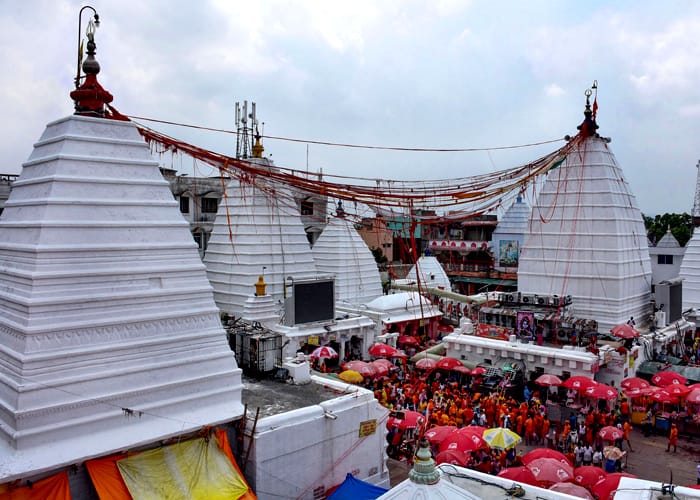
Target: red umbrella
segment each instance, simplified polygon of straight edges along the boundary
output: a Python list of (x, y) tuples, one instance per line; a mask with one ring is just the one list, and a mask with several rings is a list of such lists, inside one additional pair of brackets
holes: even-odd
[(663, 391), (667, 392), (672, 395), (675, 396), (683, 397), (688, 394), (691, 390), (688, 386), (675, 384), (670, 384), (663, 388)]
[(558, 492), (566, 494), (587, 500), (594, 500), (594, 498), (590, 492), (585, 488), (579, 485), (572, 483), (560, 482), (562, 483), (555, 483), (547, 489)]
[(395, 348), (387, 344), (379, 342), (371, 346), (368, 351), (371, 356), (384, 357), (390, 357), (394, 355), (399, 351)]
[(420, 345), (420, 341), (418, 338), (411, 336), (405, 335), (403, 336), (399, 336), (397, 339), (397, 343), (401, 345), (407, 345), (416, 346)]
[(578, 376), (573, 376), (563, 382), (562, 386), (568, 389), (573, 389), (578, 391), (582, 391), (590, 387), (598, 384), (597, 382), (588, 377), (580, 375), (576, 375)]
[(486, 429), (488, 428), (476, 425), (469, 425), (465, 427), (462, 427), (459, 431), (463, 433), (473, 433), (480, 437), (483, 436), (484, 431), (488, 430)]
[(522, 457), (523, 464), (527, 465), (531, 462), (538, 459), (543, 458), (549, 458), (557, 460), (566, 465), (573, 466), (567, 457), (562, 453), (556, 450), (548, 448), (538, 448), (529, 452)]
[(439, 451), (452, 450), (458, 450), (464, 452), (470, 452), (488, 448), (488, 444), (479, 436), (473, 433), (464, 433), (458, 431), (448, 435), (444, 440), (442, 440), (439, 446)]
[(387, 359), (381, 358), (380, 358), (371, 362), (372, 365), (379, 366), (384, 366), (390, 371), (398, 369), (399, 368)]
[(472, 372), (471, 370), (466, 367), (462, 365), (458, 366), (456, 366), (451, 370), (460, 373), (467, 374), (471, 374)]
[(651, 382), (656, 385), (662, 387), (672, 384), (677, 384), (684, 385), (687, 381), (687, 379), (678, 373), (671, 371), (659, 371), (651, 378)]
[(346, 370), (351, 370), (355, 371), (359, 373), (366, 378), (370, 378), (376, 376), (377, 371), (375, 365), (364, 361), (356, 360), (346, 362), (343, 368)]
[(611, 387), (604, 384), (597, 384), (597, 385), (589, 387), (583, 392), (585, 396), (599, 399), (603, 399), (608, 400), (615, 399), (618, 395), (618, 391)]
[(694, 403), (700, 403), (700, 388), (693, 390), (687, 394), (685, 398), (687, 402)]
[(612, 335), (619, 338), (626, 339), (630, 339), (639, 337), (640, 333), (633, 326), (626, 324), (621, 324), (614, 327), (610, 330)]
[(425, 432), (424, 436), (430, 443), (434, 445), (438, 444), (447, 437), (451, 434), (457, 431), (457, 427), (450, 425), (444, 425), (442, 426), (436, 426), (432, 428)]
[(396, 411), (392, 412), (387, 420), (387, 424), (386, 425), (387, 429), (395, 428), (402, 429), (415, 428), (420, 426), (425, 422), (425, 418), (421, 413), (408, 410), (403, 410), (401, 411)]
[(321, 346), (316, 348), (311, 352), (310, 357), (312, 359), (320, 359), (337, 358), (338, 354), (332, 347), (328, 346)]
[(416, 368), (427, 370), (433, 369), (437, 363), (436, 361), (430, 358), (420, 358), (415, 364)]
[(582, 466), (574, 469), (574, 481), (575, 483), (584, 487), (589, 488), (607, 476), (605, 472), (602, 468), (593, 466)]
[(376, 362), (370, 362), (369, 364), (375, 368), (375, 376), (378, 377), (383, 377), (388, 375), (389, 373), (389, 369), (386, 365), (378, 364), (374, 363)]
[(573, 466), (565, 464), (554, 458), (538, 458), (526, 465), (531, 471), (537, 480), (542, 484), (546, 486), (556, 483), (573, 481), (574, 477)]
[(530, 469), (524, 466), (519, 466), (502, 469), (497, 476), (506, 478), (510, 480), (535, 486), (541, 486)]
[(611, 473), (590, 488), (591, 493), (597, 496), (598, 500), (610, 500), (612, 496), (611, 494), (618, 488), (620, 479), (623, 477), (629, 477), (634, 478), (637, 476), (625, 473)]
[(610, 441), (614, 441), (618, 439), (622, 439), (624, 437), (624, 433), (622, 429), (612, 426), (606, 426), (601, 428), (598, 434), (603, 440)]
[(678, 401), (678, 396), (672, 395), (664, 390), (660, 390), (653, 393), (650, 397), (652, 400), (663, 403), (674, 403)]
[(555, 375), (549, 374), (543, 374), (538, 377), (534, 382), (539, 385), (544, 386), (559, 386), (563, 383), (561, 379)]
[(445, 369), (450, 370), (458, 366), (463, 366), (460, 360), (454, 358), (448, 357), (444, 357), (437, 362), (436, 367), (437, 368)]
[(486, 373), (486, 369), (482, 367), (475, 367), (475, 368), (471, 370), (471, 374), (475, 376), (479, 376), (484, 374)]
[(631, 377), (622, 381), (620, 385), (626, 389), (641, 389), (650, 387), (649, 382), (641, 378), (637, 377)]
[(458, 465), (464, 467), (467, 460), (467, 456), (464, 452), (454, 449), (442, 451), (436, 455), (435, 460), (436, 464), (448, 463), (449, 464)]
[(437, 330), (440, 332), (447, 333), (451, 333), (454, 331), (454, 327), (450, 325), (443, 324), (439, 324), (441, 325), (438, 325)]
[(700, 389), (700, 383), (696, 383), (688, 386), (688, 387), (691, 391), (696, 389)]

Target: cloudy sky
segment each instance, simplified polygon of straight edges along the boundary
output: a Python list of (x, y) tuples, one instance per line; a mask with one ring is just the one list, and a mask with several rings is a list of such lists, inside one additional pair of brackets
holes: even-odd
[[(372, 145), (436, 148), (481, 148), (516, 145), (556, 139), (576, 132), (585, 104), (584, 91), (597, 79), (600, 134), (612, 138), (612, 147), (644, 214), (688, 211), (692, 208), (700, 148), (698, 137), (700, 113), (700, 1), (555, 1), (506, 2), (443, 0), (298, 1), (174, 0), (93, 1), (102, 21), (96, 36), (101, 84), (115, 96), (114, 105), (124, 114), (233, 130), (235, 101), (255, 100), (266, 135)], [(72, 113), (71, 91), (75, 74), (79, 2), (64, 0), (0, 0), (0, 93), (5, 118), (0, 122), (0, 173), (18, 173), (47, 123)], [(506, 151), (462, 153), (396, 153), (346, 149), (267, 140), (266, 151), (279, 166), (338, 174), (408, 180), (453, 178), (503, 169), (536, 159), (563, 143)], [(157, 130), (218, 152), (234, 155), (235, 137), (152, 124)], [(173, 164), (183, 172), (193, 165)]]

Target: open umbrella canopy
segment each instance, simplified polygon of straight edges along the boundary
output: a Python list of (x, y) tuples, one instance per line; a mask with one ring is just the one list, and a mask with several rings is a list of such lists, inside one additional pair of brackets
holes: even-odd
[(629, 389), (641, 389), (650, 387), (649, 382), (641, 378), (637, 377), (631, 377), (624, 380), (620, 384), (622, 388)]
[(462, 466), (462, 467), (466, 465), (467, 459), (467, 454), (461, 451), (454, 449), (450, 449), (439, 452), (436, 456), (435, 459), (436, 464), (441, 464), (445, 463)]
[(700, 403), (700, 388), (691, 391), (687, 394), (685, 398), (687, 402), (692, 403)]
[(604, 384), (599, 384), (587, 388), (583, 393), (586, 397), (608, 400), (615, 399), (618, 395), (618, 391), (611, 387)]
[(397, 339), (397, 344), (402, 345), (412, 346), (416, 346), (420, 345), (420, 341), (417, 337), (406, 335), (402, 335), (404, 336), (399, 336)]
[(374, 344), (368, 349), (368, 353), (372, 356), (381, 357), (391, 357), (399, 352), (396, 348), (387, 344), (379, 342)]
[(623, 457), (626, 454), (620, 448), (613, 446), (605, 446), (603, 450), (603, 455), (606, 459), (613, 460), (617, 460)]
[(482, 367), (476, 367), (471, 370), (471, 374), (475, 376), (478, 376), (483, 375), (486, 373), (486, 369)]
[(541, 486), (530, 469), (524, 466), (519, 466), (502, 469), (497, 475), (500, 477), (503, 477), (514, 481), (523, 483), (534, 486)]
[(590, 490), (599, 500), (610, 500), (612, 496), (611, 494), (618, 488), (620, 479), (623, 477), (637, 477), (633, 475), (625, 473), (610, 473), (603, 479), (591, 487)]
[(393, 363), (387, 359), (383, 358), (379, 358), (379, 359), (374, 360), (370, 363), (375, 366), (384, 366), (390, 371), (398, 369), (398, 367)]
[(344, 381), (351, 383), (360, 383), (365, 379), (359, 372), (352, 370), (345, 370), (339, 374), (339, 378)]
[(438, 444), (451, 434), (457, 431), (457, 427), (450, 425), (445, 425), (443, 426), (437, 426), (433, 427), (425, 432), (424, 437), (433, 445)]
[(321, 346), (316, 348), (311, 352), (310, 357), (312, 359), (322, 359), (337, 358), (338, 354), (332, 347), (328, 346)]
[(607, 476), (605, 472), (602, 468), (594, 466), (582, 466), (574, 469), (574, 482), (584, 487), (589, 488)]
[(464, 433), (457, 431), (450, 434), (443, 440), (441, 442), (439, 446), (439, 451), (452, 450), (458, 450), (464, 452), (470, 452), (488, 448), (487, 442), (476, 434)]
[(470, 374), (472, 373), (470, 369), (462, 365), (458, 366), (456, 366), (450, 370), (452, 371), (465, 374)]
[(688, 386), (688, 387), (691, 391), (696, 389), (700, 389), (700, 383), (695, 383)]
[(375, 370), (375, 376), (378, 377), (383, 377), (388, 375), (389, 373), (389, 369), (386, 365), (380, 364), (376, 364), (374, 361), (369, 363)]
[(346, 370), (352, 370), (360, 373), (363, 377), (368, 378), (374, 377), (376, 374), (376, 367), (370, 363), (364, 361), (356, 360), (345, 363), (344, 368)]
[(484, 430), (482, 437), (491, 448), (500, 449), (509, 449), (520, 443), (522, 439), (518, 434), (506, 428), (500, 427)]
[(425, 421), (425, 416), (418, 412), (407, 410), (403, 410), (401, 411), (395, 411), (391, 412), (386, 425), (387, 429), (395, 428), (402, 429), (415, 428), (421, 426)]
[(688, 394), (691, 390), (688, 386), (676, 384), (670, 384), (663, 388), (663, 392), (664, 391), (674, 396), (683, 397)]
[(423, 359), (419, 359), (415, 364), (415, 367), (419, 369), (425, 370), (429, 370), (435, 368), (436, 363), (438, 362), (430, 358), (421, 358)]
[(544, 386), (559, 386), (563, 383), (561, 379), (555, 375), (549, 374), (543, 374), (538, 377), (534, 382), (539, 385)]
[(592, 379), (588, 377), (581, 375), (577, 375), (569, 378), (562, 383), (562, 386), (568, 389), (572, 389), (576, 390), (580, 392), (592, 386), (598, 385), (598, 383)]
[(612, 328), (610, 331), (612, 335), (618, 338), (626, 339), (630, 339), (639, 337), (640, 333), (633, 326), (626, 324), (621, 324)]
[(601, 428), (598, 434), (604, 441), (614, 441), (618, 439), (623, 439), (624, 433), (622, 429), (612, 426), (606, 426)]
[(478, 436), (483, 437), (483, 433), (488, 429), (486, 428), (481, 426), (475, 425), (470, 425), (460, 428), (460, 432), (467, 433), (472, 433), (477, 435)]
[(687, 382), (686, 378), (678, 373), (671, 371), (660, 371), (653, 375), (650, 381), (655, 385), (662, 387), (673, 384), (683, 385)]
[(537, 448), (524, 455), (522, 458), (523, 464), (527, 465), (531, 462), (538, 459), (543, 458), (551, 458), (557, 460), (566, 465), (571, 466), (573, 465), (566, 456), (562, 453), (556, 450), (549, 448)]
[(594, 500), (593, 495), (585, 488), (577, 484), (572, 483), (568, 482), (562, 482), (554, 484), (548, 488), (550, 490), (588, 500)]
[(531, 471), (537, 480), (543, 485), (547, 486), (556, 483), (573, 481), (574, 477), (573, 467), (568, 464), (564, 464), (558, 460), (553, 458), (539, 458), (532, 461), (526, 465)]
[(460, 360), (450, 357), (444, 357), (437, 362), (435, 367), (448, 370), (451, 370), (459, 366), (463, 366)]
[(679, 396), (672, 395), (664, 389), (657, 391), (650, 395), (650, 399), (654, 401), (666, 404), (669, 403), (674, 403), (678, 402)]

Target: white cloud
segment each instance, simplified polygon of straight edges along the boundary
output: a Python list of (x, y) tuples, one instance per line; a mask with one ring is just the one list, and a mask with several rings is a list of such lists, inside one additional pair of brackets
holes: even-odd
[(554, 83), (547, 85), (545, 88), (545, 93), (547, 96), (554, 97), (559, 97), (565, 94), (566, 93), (564, 89), (560, 86), (555, 83)]

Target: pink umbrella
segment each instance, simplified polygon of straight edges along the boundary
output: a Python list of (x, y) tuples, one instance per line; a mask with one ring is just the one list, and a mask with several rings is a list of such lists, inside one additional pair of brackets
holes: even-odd
[(383, 377), (388, 375), (389, 373), (389, 369), (386, 365), (377, 364), (373, 362), (368, 363), (375, 368), (375, 376), (378, 377)]
[(433, 427), (425, 432), (424, 436), (430, 443), (434, 445), (438, 444), (447, 437), (451, 434), (457, 431), (457, 427), (450, 425), (445, 425), (443, 426), (437, 426)]
[(402, 429), (415, 428), (421, 426), (425, 421), (425, 416), (418, 412), (407, 410), (397, 411), (391, 412), (386, 425), (387, 429), (395, 428)]
[(593, 466), (582, 466), (574, 469), (574, 482), (579, 485), (588, 488), (592, 486), (599, 481), (605, 478), (607, 475), (602, 468)]
[(564, 454), (556, 450), (548, 448), (538, 448), (529, 452), (522, 457), (523, 464), (527, 465), (531, 462), (538, 459), (543, 458), (549, 458), (557, 460), (566, 465), (572, 466), (571, 462), (566, 457)]
[(352, 370), (360, 373), (363, 377), (367, 378), (371, 378), (375, 376), (377, 372), (375, 366), (370, 363), (358, 360), (353, 360), (345, 363), (344, 368), (346, 370)]
[(397, 339), (397, 343), (401, 345), (407, 345), (416, 346), (420, 345), (420, 340), (416, 337), (405, 335), (403, 336), (399, 336)]
[(488, 444), (478, 435), (471, 433), (463, 433), (458, 431), (448, 435), (444, 440), (440, 442), (438, 450), (442, 451), (449, 450), (458, 450), (464, 452), (470, 452), (488, 448)]
[(651, 382), (657, 386), (664, 387), (668, 385), (675, 384), (684, 385), (687, 381), (687, 379), (678, 373), (671, 371), (659, 371), (651, 378)]
[(436, 464), (440, 464), (445, 463), (462, 466), (465, 466), (467, 460), (467, 456), (464, 452), (454, 449), (450, 449), (439, 452), (436, 456), (435, 459)]
[(376, 343), (369, 348), (368, 351), (371, 356), (384, 357), (391, 357), (400, 351), (397, 349), (387, 344), (379, 342), (381, 343)]
[(316, 348), (311, 352), (310, 357), (312, 359), (320, 359), (337, 358), (338, 354), (332, 347), (328, 346), (321, 346)]
[(685, 398), (687, 402), (692, 403), (700, 403), (700, 388), (693, 390), (687, 394)]
[(415, 364), (416, 368), (426, 370), (434, 369), (437, 362), (434, 360), (430, 358), (423, 358), (418, 360)]
[(387, 359), (383, 358), (379, 358), (371, 362), (372, 365), (379, 366), (384, 366), (390, 371), (398, 369), (398, 367), (392, 363), (392, 362)]
[(610, 500), (612, 496), (611, 494), (618, 488), (620, 479), (623, 477), (637, 477), (633, 475), (625, 473), (611, 473), (590, 488), (591, 493), (597, 496), (598, 500)]
[(559, 386), (563, 383), (561, 379), (555, 375), (549, 374), (543, 374), (538, 377), (534, 382), (539, 385), (544, 386)]
[(584, 396), (600, 399), (610, 400), (618, 397), (618, 391), (611, 387), (604, 384), (597, 384), (597, 385), (589, 387), (584, 391)]
[(506, 478), (510, 480), (535, 486), (541, 486), (530, 469), (524, 466), (519, 466), (502, 469), (497, 476)]
[(613, 426), (606, 426), (601, 428), (598, 434), (603, 440), (609, 441), (613, 441), (624, 438), (624, 434), (623, 430)]
[(464, 366), (459, 359), (448, 357), (444, 357), (437, 362), (436, 367), (442, 369), (451, 370), (458, 366)]
[(564, 464), (558, 460), (553, 458), (539, 458), (526, 465), (531, 471), (535, 477), (542, 485), (547, 486), (556, 483), (573, 481), (574, 477), (573, 467), (567, 464)]
[(560, 482), (562, 483), (555, 483), (547, 489), (554, 491), (566, 494), (588, 500), (594, 500), (593, 495), (585, 488), (579, 485), (572, 483)]
[(641, 389), (650, 387), (650, 383), (641, 378), (637, 377), (631, 377), (622, 381), (620, 385), (626, 389)]
[(573, 376), (563, 382), (562, 386), (568, 389), (572, 389), (576, 390), (580, 392), (592, 386), (598, 385), (598, 383), (590, 378), (582, 375), (576, 375), (578, 376)]
[(611, 334), (616, 337), (624, 339), (630, 339), (639, 337), (640, 333), (635, 328), (630, 325), (626, 324), (621, 324), (616, 326), (611, 329)]

